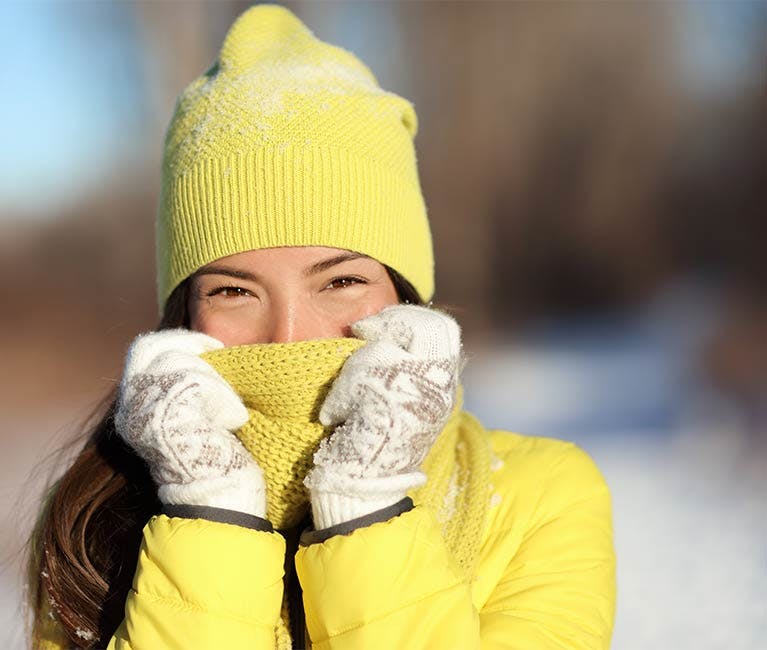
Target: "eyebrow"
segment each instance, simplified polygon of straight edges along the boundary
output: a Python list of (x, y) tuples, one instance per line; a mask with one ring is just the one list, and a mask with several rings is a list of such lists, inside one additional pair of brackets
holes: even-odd
[[(341, 263), (347, 261), (360, 258), (369, 258), (369, 256), (355, 252), (346, 252), (320, 261), (304, 269), (302, 273), (303, 277), (310, 277)], [(250, 272), (221, 265), (209, 265), (198, 270), (194, 275), (198, 276), (216, 274), (256, 282), (261, 281), (258, 275)]]

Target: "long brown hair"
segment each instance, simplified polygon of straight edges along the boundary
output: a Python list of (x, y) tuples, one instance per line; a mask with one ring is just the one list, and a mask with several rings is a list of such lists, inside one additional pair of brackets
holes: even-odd
[[(144, 525), (160, 508), (155, 486), (145, 464), (115, 432), (113, 417), (119, 388), (115, 387), (95, 409), (78, 440), (86, 439), (73, 463), (46, 493), (39, 517), (28, 543), (27, 577), (28, 601), (34, 630), (38, 629), (45, 607), (49, 607), (59, 625), (75, 647), (93, 648), (112, 636), (124, 617), (124, 605), (133, 579)], [(189, 327), (188, 300), (190, 280), (186, 279), (178, 286), (167, 300), (158, 330), (179, 327)], [(424, 304), (411, 284), (387, 265), (387, 271), (402, 303)]]

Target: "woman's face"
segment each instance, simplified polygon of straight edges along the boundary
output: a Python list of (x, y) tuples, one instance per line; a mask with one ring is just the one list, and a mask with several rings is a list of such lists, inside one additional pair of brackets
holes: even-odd
[(306, 247), (281, 247), (248, 251), (221, 258), (201, 268), (192, 276), (188, 309), (193, 330), (200, 331), (220, 340), (227, 346), (260, 343), (288, 342), (324, 338), (351, 337), (350, 324), (399, 301), (396, 290), (384, 266), (374, 259), (344, 249), (310, 246)]

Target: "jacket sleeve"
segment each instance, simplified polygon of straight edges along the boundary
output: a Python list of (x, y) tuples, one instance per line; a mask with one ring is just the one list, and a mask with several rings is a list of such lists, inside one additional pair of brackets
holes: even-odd
[(296, 555), (296, 567), (303, 591), (307, 625), (313, 648), (341, 649), (352, 648), (459, 648), (468, 650), (479, 646), (479, 616), (472, 604), (469, 584), (447, 549), (433, 512), (421, 505), (391, 519), (355, 530), (348, 535), (337, 535), (323, 542), (300, 547)]
[[(548, 477), (535, 473), (536, 513), (519, 521), (495, 520), (486, 543), (498, 538), (498, 549), (504, 549), (504, 537), (521, 539), (514, 553), (496, 553), (495, 559), (505, 557), (502, 567), (484, 566), (483, 572), (493, 573), (494, 587), (478, 612), (472, 597), (472, 589), (448, 551), (433, 512), (422, 505), (386, 521), (298, 549), (296, 564), (304, 595), (307, 625), (314, 648), (340, 649), (365, 647), (430, 648), (494, 648), (550, 650), (608, 649), (614, 610), (614, 571), (609, 496), (606, 485), (590, 458), (573, 445), (570, 451), (550, 468)], [(504, 529), (505, 523), (516, 527), (513, 533)]]
[(282, 598), (285, 542), (279, 534), (219, 521), (161, 515), (152, 518), (145, 527), (133, 584), (125, 604), (125, 618), (108, 645), (109, 650), (241, 649), (273, 649), (275, 640), (274, 629), (279, 617)]
[[(571, 443), (566, 443), (549, 467), (537, 498), (531, 494), (518, 496), (534, 505), (529, 508), (520, 508), (518, 521), (500, 516), (498, 522), (503, 522), (485, 543), (489, 547), (511, 543), (515, 550), (481, 609), (480, 620), (482, 647), (493, 648), (556, 650), (605, 650), (609, 648), (614, 619), (616, 593), (611, 501), (608, 488), (601, 473), (586, 452)], [(499, 481), (513, 481), (514, 468)]]

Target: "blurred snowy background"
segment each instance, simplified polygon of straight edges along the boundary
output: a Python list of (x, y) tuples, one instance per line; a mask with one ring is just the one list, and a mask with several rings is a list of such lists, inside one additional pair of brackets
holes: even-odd
[[(754, 650), (767, 646), (767, 466), (767, 2), (286, 2), (320, 38), (350, 48), (370, 66), (382, 85), (413, 100), (421, 122), (415, 143), (437, 251), (437, 303), (450, 308), (463, 325), (471, 359), (464, 376), (466, 407), (491, 427), (576, 441), (594, 457), (612, 489), (618, 559), (618, 607), (613, 646), (618, 650)], [(0, 42), (5, 66), (0, 118), (0, 349), (2, 364), (0, 407), (0, 648), (23, 648), (19, 565), (43, 481), (59, 467), (48, 455), (67, 441), (118, 375), (125, 347), (137, 332), (155, 327), (153, 232), (163, 134), (179, 90), (211, 65), (228, 26), (248, 2), (16, 2), (0, 4)]]

